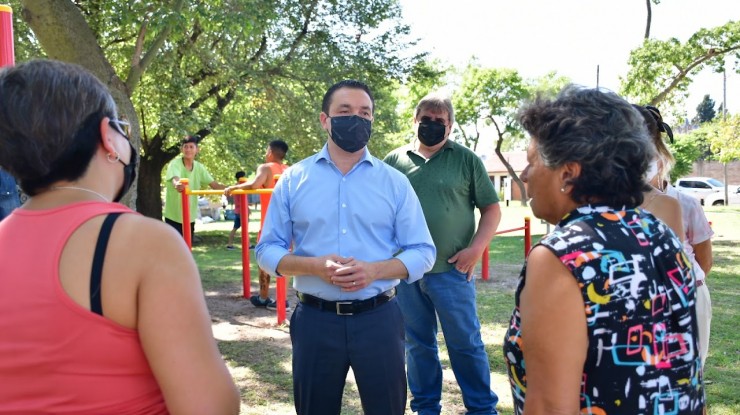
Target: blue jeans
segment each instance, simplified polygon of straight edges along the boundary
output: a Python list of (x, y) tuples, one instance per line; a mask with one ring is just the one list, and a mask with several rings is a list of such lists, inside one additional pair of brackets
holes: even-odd
[(467, 275), (458, 271), (453, 267), (450, 271), (439, 273), (430, 273), (412, 284), (401, 283), (397, 286), (398, 300), (405, 320), (407, 371), (409, 388), (412, 394), (411, 409), (420, 415), (439, 414), (441, 410), (442, 370), (438, 355), (437, 336), (437, 317), (441, 325), (452, 368), (462, 393), (463, 401), (468, 414), (497, 414), (495, 408), (498, 398), (490, 387), (490, 371), (488, 358), (480, 334), (480, 325), (477, 315), (475, 281), (467, 281)]

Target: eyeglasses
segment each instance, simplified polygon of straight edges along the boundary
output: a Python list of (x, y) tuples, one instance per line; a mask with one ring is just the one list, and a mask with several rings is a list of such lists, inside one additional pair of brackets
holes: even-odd
[(108, 124), (121, 134), (128, 140), (130, 141), (130, 124), (126, 121), (110, 118)]

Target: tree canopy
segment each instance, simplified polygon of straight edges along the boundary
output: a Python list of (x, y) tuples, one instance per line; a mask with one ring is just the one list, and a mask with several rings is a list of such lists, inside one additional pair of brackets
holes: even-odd
[(698, 105), (696, 109), (697, 113), (693, 121), (699, 124), (711, 121), (715, 118), (716, 114), (714, 107), (715, 107), (715, 102), (707, 93), (703, 99)]
[(399, 129), (394, 91), (424, 59), (424, 53), (408, 53), (408, 46), (415, 44), (402, 20), (398, 0), (287, 0), (231, 0), (139, 2), (87, 0), (11, 0), (11, 4), (24, 21), (18, 21), (17, 47), (23, 59), (41, 55), (83, 65), (108, 84), (123, 116), (133, 124), (134, 140), (141, 153), (138, 210), (150, 216), (161, 217), (161, 171), (179, 152), (178, 140), (187, 134), (197, 134), (204, 138), (201, 157), (220, 181), (232, 181), (234, 167), (250, 171), (262, 160), (267, 142), (280, 137), (290, 144), (289, 159), (298, 160), (318, 150), (326, 139), (319, 126), (320, 100), (328, 86), (341, 79), (353, 78), (368, 82), (376, 97), (375, 123), (371, 150), (388, 150), (387, 140)]
[(724, 71), (725, 57), (734, 56), (734, 70), (740, 74), (740, 21), (731, 21), (719, 27), (700, 29), (684, 43), (675, 38), (667, 40), (645, 39), (640, 47), (631, 51), (628, 63), (630, 68), (626, 76), (621, 79), (621, 94), (632, 102), (653, 105), (663, 103), (669, 106), (675, 106), (684, 100), (693, 77), (705, 68), (710, 68), (718, 72)]
[[(462, 73), (460, 85), (453, 95), (453, 102), (456, 112), (456, 120), (462, 140), (466, 146), (476, 149), (481, 136), (481, 127), (492, 127), (495, 131), (495, 153), (507, 169), (514, 182), (519, 188), (521, 195), (526, 196), (525, 187), (512, 167), (502, 154), (502, 147), (506, 144), (510, 145), (524, 136), (516, 117), (519, 108), (529, 99), (537, 95), (554, 95), (570, 81), (552, 72), (538, 79), (524, 79), (515, 69), (483, 68), (472, 62)], [(526, 206), (526, 197), (522, 197), (522, 204)]]

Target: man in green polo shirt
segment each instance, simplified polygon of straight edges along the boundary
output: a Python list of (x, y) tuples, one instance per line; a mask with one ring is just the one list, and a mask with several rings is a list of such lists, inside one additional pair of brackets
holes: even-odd
[[(437, 340), (437, 317), (443, 330), (452, 368), (462, 393), (464, 403), (468, 413), (483, 414), (496, 414), (497, 395), (490, 389), (490, 372), (488, 359), (480, 334), (480, 323), (477, 316), (475, 283), (473, 277), (475, 265), (495, 234), (501, 215), (497, 194), (479, 157), (469, 149), (448, 139), (454, 120), (454, 112), (450, 99), (437, 94), (429, 94), (421, 100), (415, 109), (414, 128), (416, 136), (412, 143), (392, 151), (384, 161), (406, 175), (420, 200), (427, 224), (437, 249), (437, 257), (433, 268), (421, 279), (411, 284), (397, 285), (398, 300), (405, 320), (408, 384), (412, 394), (411, 409), (419, 414), (439, 414), (441, 410), (442, 370), (438, 355)], [(474, 208), (479, 208), (481, 216), (476, 229)]]

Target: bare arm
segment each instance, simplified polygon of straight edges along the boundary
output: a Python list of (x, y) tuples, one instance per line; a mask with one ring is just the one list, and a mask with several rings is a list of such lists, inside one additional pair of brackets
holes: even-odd
[(707, 277), (713, 265), (713, 261), (712, 244), (711, 239), (707, 239), (706, 241), (692, 245), (694, 251), (694, 255), (697, 262)]
[(222, 190), (226, 188), (226, 186), (216, 181), (214, 181), (208, 184), (211, 189), (218, 190)]
[(481, 213), (479, 221), (478, 228), (471, 242), (470, 246), (458, 252), (447, 260), (450, 263), (455, 263), (455, 267), (460, 271), (468, 274), (468, 279), (472, 278), (475, 267), (485, 249), (490, 243), (498, 227), (501, 217), (500, 205), (495, 203), (479, 209)]
[(273, 176), (272, 171), (268, 164), (263, 164), (258, 167), (256, 177), (250, 181), (230, 186), (224, 188), (225, 190), (223, 194), (230, 195), (232, 191), (237, 190), (246, 190), (257, 189), (262, 188), (264, 184), (268, 183), (272, 176)]
[(137, 233), (136, 242), (130, 244), (133, 250), (131, 258), (141, 258), (138, 274), (141, 280), (138, 292), (138, 314), (137, 323), (142, 346), (165, 399), (169, 411), (173, 414), (235, 414), (239, 413), (240, 397), (213, 337), (210, 318), (204, 299), (197, 268), (187, 248), (177, 234), (167, 227), (156, 224), (156, 226), (141, 227)]
[(570, 271), (546, 247), (538, 246), (532, 250), (527, 261), (526, 282), (521, 294), (520, 305), (522, 338), (524, 342), (523, 352), (526, 365), (527, 391), (524, 412), (527, 415), (579, 414), (580, 387), (588, 345), (587, 326), (583, 301), (578, 283)]

